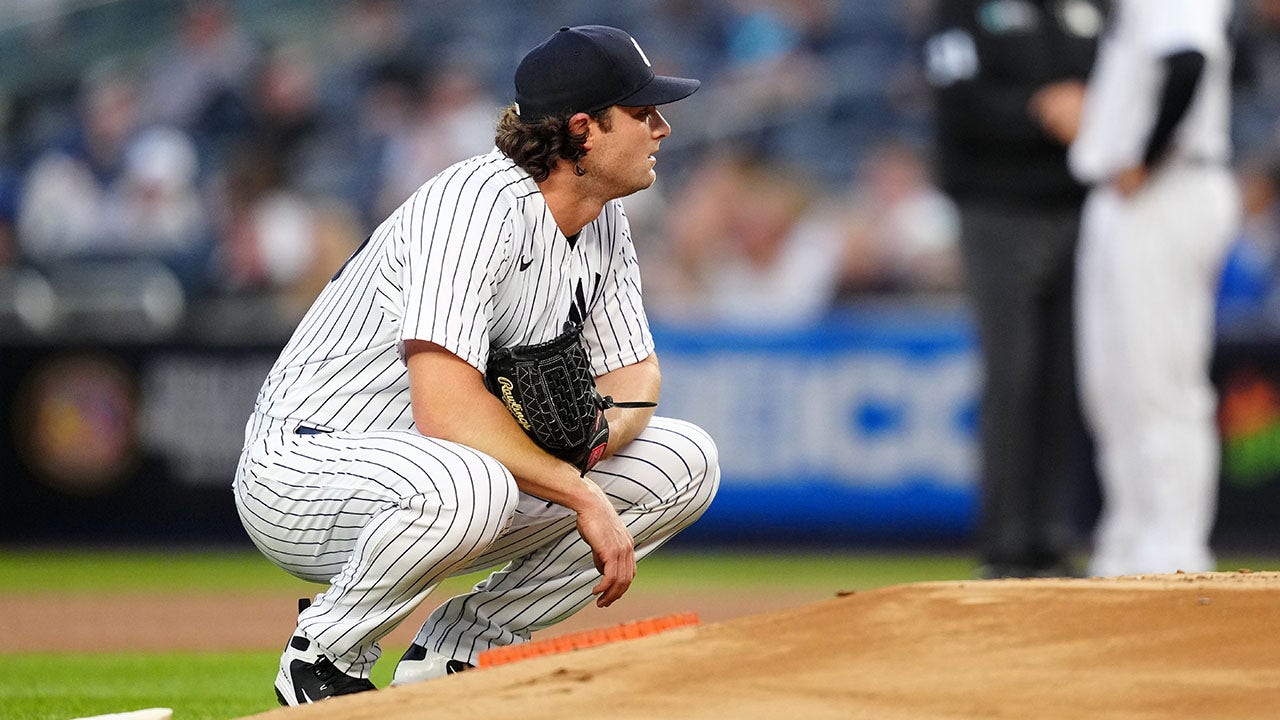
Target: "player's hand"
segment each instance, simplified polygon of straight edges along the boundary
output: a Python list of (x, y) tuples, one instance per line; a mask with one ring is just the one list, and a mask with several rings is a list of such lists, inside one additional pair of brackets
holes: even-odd
[(1038, 121), (1048, 134), (1062, 144), (1069, 145), (1079, 132), (1085, 96), (1085, 86), (1080, 80), (1064, 80), (1044, 86), (1031, 97), (1028, 110), (1034, 119)]
[(1146, 183), (1149, 177), (1149, 172), (1144, 166), (1138, 165), (1126, 169), (1117, 174), (1112, 180), (1112, 185), (1122, 197), (1130, 197), (1139, 191)]
[(636, 575), (636, 563), (633, 540), (617, 513), (598, 486), (598, 501), (577, 513), (577, 531), (590, 546), (596, 568), (603, 576), (591, 592), (597, 596), (596, 605), (602, 608), (607, 607), (622, 596), (630, 586)]

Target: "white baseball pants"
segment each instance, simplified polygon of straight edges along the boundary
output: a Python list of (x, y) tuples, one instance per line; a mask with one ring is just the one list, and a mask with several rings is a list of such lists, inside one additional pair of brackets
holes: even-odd
[(1216, 395), (1209, 378), (1214, 332), (1214, 305), (1220, 270), (1238, 219), (1239, 195), (1229, 170), (1218, 165), (1172, 165), (1158, 171), (1138, 194), (1126, 199), (1107, 186), (1094, 189), (1085, 204), (1077, 270), (1077, 334), (1082, 406), (1095, 441), (1102, 494), (1102, 509), (1089, 573), (1096, 576), (1157, 572), (1212, 570), (1216, 563), (1208, 545), (1216, 509), (1220, 438), (1215, 423)]
[[(414, 641), (433, 651), (472, 663), (484, 649), (528, 640), (531, 632), (552, 625), (587, 605), (598, 578), (589, 547), (576, 532), (576, 516), (568, 509), (519, 492), (509, 472), (497, 460), (468, 447), (406, 431), (355, 433), (296, 434), (296, 424), (254, 415), (234, 485), (237, 508), (249, 536), (267, 558), (295, 576), (330, 586), (299, 618), (296, 633), (315, 641), (348, 674), (367, 677), (380, 652), (378, 641), (403, 621), (444, 578), (507, 563), (468, 593), (451, 599), (432, 613)], [(719, 468), (714, 442), (700, 428), (679, 420), (656, 417), (637, 439), (595, 467), (588, 476), (603, 488), (634, 537), (637, 558), (644, 557), (703, 514), (718, 488)]]

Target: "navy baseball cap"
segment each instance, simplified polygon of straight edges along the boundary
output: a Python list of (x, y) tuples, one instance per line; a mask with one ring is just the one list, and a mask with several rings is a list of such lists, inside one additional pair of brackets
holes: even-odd
[(585, 25), (574, 27), (564, 27), (525, 55), (515, 71), (516, 110), (524, 121), (534, 121), (550, 117), (565, 117), (578, 112), (592, 112), (616, 105), (635, 107), (666, 104), (688, 97), (700, 87), (699, 80), (656, 75), (638, 43), (626, 32), (609, 26)]

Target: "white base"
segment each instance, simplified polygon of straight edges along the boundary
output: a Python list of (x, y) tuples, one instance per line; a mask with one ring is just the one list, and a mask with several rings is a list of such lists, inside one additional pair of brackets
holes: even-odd
[(109, 714), (79, 718), (74, 720), (171, 720), (173, 712), (170, 708), (150, 708), (135, 711)]

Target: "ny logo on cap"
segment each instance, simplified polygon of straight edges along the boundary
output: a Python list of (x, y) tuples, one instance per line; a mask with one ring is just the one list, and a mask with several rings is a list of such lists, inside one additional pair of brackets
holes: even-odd
[(635, 48), (644, 62), (646, 66), (651, 67), (651, 64), (649, 60), (634, 38), (630, 37), (632, 43)]

